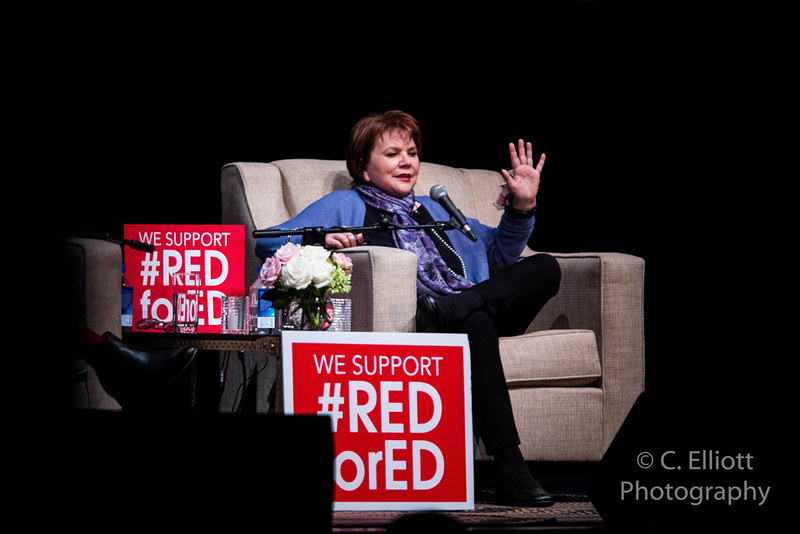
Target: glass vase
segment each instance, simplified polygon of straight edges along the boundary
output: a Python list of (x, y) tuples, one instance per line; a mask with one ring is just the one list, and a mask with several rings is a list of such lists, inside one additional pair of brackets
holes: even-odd
[(330, 298), (326, 296), (319, 297), (317, 296), (312, 297), (294, 298), (290, 303), (283, 311), (284, 314), (281, 328), (285, 330), (306, 330), (325, 331), (330, 327), (333, 308)]

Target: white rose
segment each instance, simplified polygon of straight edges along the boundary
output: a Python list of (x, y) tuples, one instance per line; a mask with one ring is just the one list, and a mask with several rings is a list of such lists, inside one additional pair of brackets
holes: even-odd
[(305, 289), (312, 281), (311, 265), (306, 259), (298, 255), (285, 264), (282, 269), (282, 276), (283, 282), (288, 288)]
[(330, 283), (332, 279), (332, 273), (334, 266), (326, 260), (318, 260), (311, 262), (310, 261), (312, 281), (316, 288), (320, 288), (327, 287)]
[(312, 262), (319, 260), (327, 260), (330, 255), (329, 251), (323, 247), (319, 246), (304, 246), (299, 253), (300, 256)]

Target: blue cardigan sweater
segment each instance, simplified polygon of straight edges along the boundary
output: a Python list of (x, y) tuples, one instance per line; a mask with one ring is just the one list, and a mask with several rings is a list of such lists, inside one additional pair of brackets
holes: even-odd
[[(474, 284), (488, 279), (490, 271), (506, 268), (517, 260), (525, 247), (534, 225), (534, 218), (514, 219), (503, 214), (498, 227), (489, 227), (474, 219), (468, 218), (469, 224), (479, 241), (473, 242), (458, 230), (448, 230), (448, 235), (454, 248), (464, 261), (467, 276)], [(354, 226), (363, 226), (366, 208), (364, 202), (358, 193), (352, 189), (333, 192), (314, 202), (295, 217), (273, 228), (290, 229), (308, 227)], [(262, 260), (270, 256), (287, 241), (286, 236), (276, 238), (264, 238), (257, 240), (255, 252)], [(416, 200), (425, 206), (435, 221), (446, 221), (451, 218), (444, 208), (428, 196), (416, 196)], [(302, 236), (291, 236), (293, 242), (301, 244)]]

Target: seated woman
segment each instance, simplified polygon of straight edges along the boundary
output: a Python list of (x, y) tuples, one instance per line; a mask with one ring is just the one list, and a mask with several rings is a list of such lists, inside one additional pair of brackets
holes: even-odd
[[(356, 246), (361, 243), (398, 247), (417, 254), (417, 322), (420, 329), (439, 332), (466, 333), (469, 339), (472, 366), (473, 415), (475, 426), (488, 452), (495, 460), (498, 484), (496, 496), (500, 502), (517, 505), (548, 506), (554, 501), (530, 473), (519, 448), (520, 443), (499, 351), (499, 337), (522, 334), (538, 312), (559, 289), (561, 271), (555, 259), (543, 253), (518, 261), (532, 232), (537, 196), (545, 155), (535, 161), (531, 145), (520, 140), (517, 146), (509, 144), (512, 172), (502, 171), (508, 188), (505, 211), (496, 229), (469, 218), (468, 223), (478, 239), (474, 242), (460, 232), (405, 229), (390, 232), (332, 233), (325, 237), (325, 247), (333, 249)], [(313, 203), (294, 218), (278, 226), (284, 228), (347, 226), (370, 226), (384, 218), (398, 225), (410, 225), (450, 219), (445, 209), (428, 196), (416, 196), (414, 190), (420, 166), (421, 134), (417, 121), (406, 112), (392, 111), (366, 117), (352, 128), (346, 161), (354, 182), (352, 190), (334, 192)], [(263, 259), (272, 255), (287, 240), (283, 237), (259, 239), (255, 253)]]

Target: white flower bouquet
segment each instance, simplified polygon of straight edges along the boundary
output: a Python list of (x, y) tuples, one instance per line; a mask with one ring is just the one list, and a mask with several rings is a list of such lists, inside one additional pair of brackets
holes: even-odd
[(341, 253), (331, 252), (320, 246), (299, 246), (290, 242), (284, 245), (271, 257), (266, 259), (259, 276), (274, 287), (263, 296), (271, 301), (274, 308), (283, 309), (295, 301), (295, 308), (291, 312), (302, 310), (302, 327), (320, 331), (330, 322), (326, 302), (327, 293), (344, 294), (351, 292), (352, 259)]

